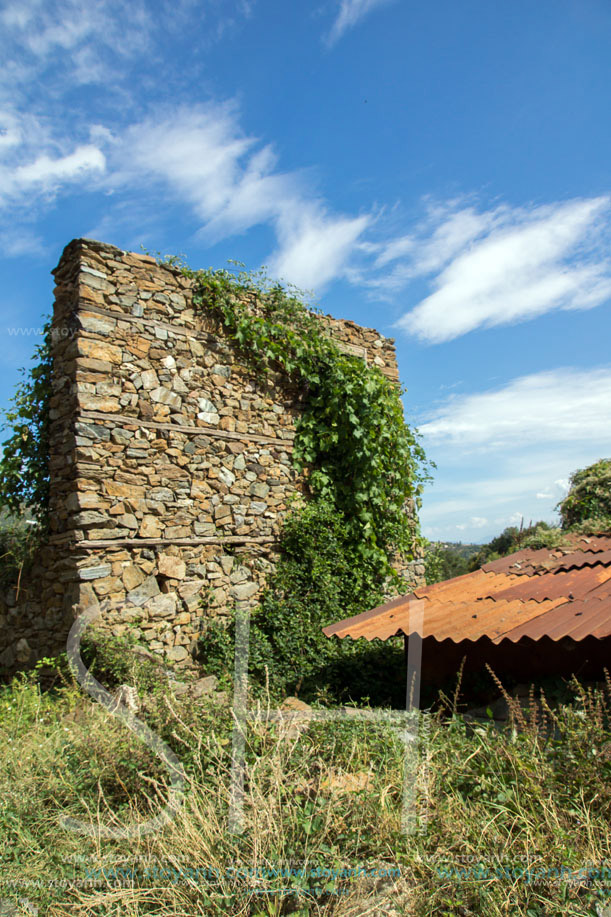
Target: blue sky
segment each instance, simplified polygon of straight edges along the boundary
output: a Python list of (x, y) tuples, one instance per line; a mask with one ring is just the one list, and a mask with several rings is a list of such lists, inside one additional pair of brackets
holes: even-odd
[(3, 325), (0, 403), (6, 403), (35, 343), (34, 329), (53, 304), (51, 270), (68, 240), (85, 235), (126, 248), (185, 254), (191, 266), (222, 266), (232, 258), (313, 291), (327, 312), (375, 327), (396, 339), (408, 420), (420, 428), (427, 453), (437, 464), (434, 483), (424, 492), (423, 534), (436, 539), (485, 541), (519, 518), (552, 520), (571, 471), (611, 453), (611, 250), (610, 62), (611, 8), (606, 0), (546, 0), (491, 3), (486, 0), (324, 0), (312, 4), (257, 0), (177, 0), (171, 3), (113, 0), (10, 0), (0, 6), (0, 282)]

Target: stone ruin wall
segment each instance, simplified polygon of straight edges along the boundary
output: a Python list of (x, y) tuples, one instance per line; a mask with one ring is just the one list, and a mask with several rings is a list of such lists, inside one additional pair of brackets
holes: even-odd
[[(81, 239), (68, 244), (54, 273), (56, 284), (52, 331), (53, 389), (51, 404), (51, 535), (33, 570), (19, 585), (0, 597), (0, 665), (9, 670), (63, 650), (76, 610), (101, 604), (101, 624), (118, 636), (130, 629), (149, 650), (170, 662), (188, 666), (207, 617), (224, 613), (235, 604), (254, 605), (275, 557), (275, 547), (290, 501), (304, 492), (305, 483), (291, 465), (292, 440), (304, 393), (272, 373), (265, 383), (255, 379), (231, 343), (191, 306), (191, 283), (177, 269), (99, 242)], [(331, 333), (340, 346), (374, 363), (393, 380), (399, 380), (393, 342), (373, 330), (328, 317)], [(419, 582), (424, 570), (419, 560), (411, 564), (410, 576)]]

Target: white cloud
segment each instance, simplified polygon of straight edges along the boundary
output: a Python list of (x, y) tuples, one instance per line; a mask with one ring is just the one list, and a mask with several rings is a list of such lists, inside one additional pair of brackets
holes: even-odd
[(5, 41), (13, 50), (12, 57), (20, 60), (20, 69), (5, 71), (0, 79), (5, 84), (19, 81), (45, 69), (52, 64), (56, 73), (69, 74), (72, 81), (87, 83), (113, 79), (117, 69), (110, 64), (112, 59), (133, 57), (151, 48), (152, 33), (156, 23), (147, 4), (139, 0), (126, 4), (119, 0), (98, 0), (94, 3), (81, 0), (21, 0), (6, 5), (0, 14)]
[[(437, 465), (434, 486), (425, 491), (421, 516), (424, 526), (434, 528), (439, 537), (450, 538), (458, 526), (466, 539), (487, 541), (507, 525), (539, 520), (555, 521), (555, 506), (567, 493), (571, 473), (611, 453), (611, 366), (591, 370), (561, 369), (521, 377), (496, 390), (448, 398), (439, 410), (420, 427), (426, 452)], [(477, 519), (490, 520), (480, 527), (475, 523)]]
[(356, 243), (368, 224), (370, 217), (364, 216), (353, 218), (329, 216), (321, 206), (306, 208), (302, 214), (298, 209), (283, 216), (279, 223), (280, 249), (270, 261), (270, 268), (274, 276), (287, 280), (299, 287), (320, 289), (340, 273)]
[(379, 288), (397, 289), (414, 277), (439, 272), (432, 282), (434, 291), (398, 321), (398, 326), (426, 341), (436, 343), (447, 341), (480, 327), (488, 327), (529, 319), (554, 309), (585, 309), (598, 306), (611, 296), (611, 258), (604, 247), (609, 234), (611, 198), (603, 196), (526, 209), (502, 207), (479, 214), (471, 207), (447, 214), (427, 239), (419, 235), (402, 237), (387, 244), (378, 258), (378, 267), (403, 258), (390, 275), (377, 281)]
[(431, 442), (458, 442), (462, 450), (475, 448), (494, 449), (531, 442), (574, 442), (589, 438), (593, 440), (608, 440), (611, 446), (611, 368), (587, 370), (577, 370), (568, 368), (532, 374), (518, 378), (502, 388), (493, 391), (453, 397), (430, 419), (419, 427), (421, 432)]
[(139, 182), (150, 182), (152, 176), (189, 203), (202, 223), (200, 232), (210, 241), (215, 242), (227, 236), (242, 233), (259, 224), (272, 225), (278, 243), (267, 262), (274, 274), (301, 287), (320, 289), (344, 271), (359, 238), (369, 223), (369, 216), (351, 217), (330, 212), (323, 201), (309, 189), (305, 174), (298, 172), (282, 172), (277, 167), (277, 158), (272, 147), (244, 134), (240, 127), (235, 107), (229, 104), (211, 104), (170, 112), (157, 112), (155, 116), (130, 127), (123, 139), (119, 139), (110, 154), (116, 169), (112, 181), (114, 187), (130, 187)]
[(359, 22), (375, 9), (393, 1), (391, 0), (341, 0), (339, 11), (330, 31), (325, 39), (326, 44), (330, 47), (338, 41), (348, 29), (352, 28)]
[[(410, 278), (428, 274), (440, 269), (451, 259), (498, 222), (502, 209), (478, 214), (472, 206), (464, 209), (448, 213), (446, 208), (432, 208), (428, 219), (418, 234), (409, 234), (391, 241), (382, 247), (382, 251), (376, 260), (375, 267), (383, 267), (409, 255), (407, 262), (399, 265), (392, 276), (392, 280), (395, 286)], [(422, 230), (430, 230), (429, 237), (422, 238)], [(441, 223), (435, 224), (441, 217)]]
[(14, 174), (15, 185), (20, 189), (39, 184), (47, 189), (59, 183), (72, 181), (81, 177), (86, 173), (93, 171), (105, 171), (105, 156), (97, 147), (90, 145), (77, 147), (74, 152), (66, 156), (53, 159), (47, 155), (41, 156), (29, 164), (17, 168)]
[[(106, 92), (116, 90), (123, 82), (122, 104), (133, 88), (129, 62), (139, 59), (141, 64), (138, 80), (141, 87), (147, 83), (146, 68), (165, 60), (163, 79), (168, 80), (184, 67), (184, 61), (179, 59), (175, 67), (168, 57), (167, 49), (172, 46), (172, 37), (194, 31), (194, 20), (198, 26), (197, 54), (203, 54), (227, 32), (251, 15), (251, 4), (245, 0), (224, 0), (220, 3), (201, 4), (193, 0), (166, 0), (153, 4), (147, 0), (60, 0), (13, 0), (0, 9), (0, 27), (4, 48), (4, 60), (0, 78), (0, 90), (10, 88), (5, 97), (11, 98), (13, 89), (29, 85), (45, 72), (45, 88), (51, 86), (58, 97), (75, 84), (105, 83)], [(197, 65), (189, 61), (191, 76), (197, 75)]]
[(32, 159), (36, 148), (46, 145), (52, 149), (57, 145), (45, 137), (42, 129), (36, 132), (42, 143), (35, 143), (33, 136), (27, 136), (27, 131), (20, 132), (20, 128), (15, 128), (16, 143), (6, 145), (3, 151), (0, 145), (0, 154), (5, 153), (4, 158), (0, 158), (0, 205), (18, 207), (26, 195), (31, 209), (37, 194), (49, 196), (63, 186), (91, 180), (92, 175), (104, 173), (106, 162), (104, 154), (98, 147), (91, 144), (77, 146), (72, 152), (57, 156), (50, 153), (43, 153)]

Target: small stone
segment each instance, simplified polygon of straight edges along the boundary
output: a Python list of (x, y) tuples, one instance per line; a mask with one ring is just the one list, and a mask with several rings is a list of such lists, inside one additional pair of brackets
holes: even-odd
[(172, 617), (176, 614), (177, 596), (173, 593), (159, 594), (147, 600), (146, 605), (147, 610), (151, 619), (159, 617)]
[(218, 477), (227, 487), (231, 488), (235, 482), (236, 479), (234, 474), (227, 468), (224, 467), (219, 470)]
[(71, 512), (75, 512), (81, 509), (95, 509), (101, 506), (101, 501), (98, 494), (90, 492), (76, 492), (69, 495), (66, 500), (66, 508)]
[(165, 404), (177, 410), (181, 408), (182, 404), (182, 400), (179, 395), (162, 386), (160, 386), (150, 392), (150, 397), (153, 402), (158, 403)]
[(150, 490), (147, 495), (155, 501), (158, 501), (162, 503), (171, 503), (174, 499), (174, 494), (169, 488), (163, 487), (158, 487)]
[(256, 496), (265, 499), (269, 493), (270, 489), (268, 485), (264, 483), (260, 482), (254, 482), (251, 486), (249, 491), (251, 495)]
[(80, 314), (79, 318), (81, 326), (85, 331), (97, 334), (108, 335), (113, 334), (116, 326), (115, 322), (95, 317), (90, 314)]
[(241, 566), (236, 566), (230, 576), (230, 580), (232, 584), (242, 583), (248, 580), (250, 573), (247, 567)]
[(140, 537), (147, 538), (157, 538), (161, 537), (161, 529), (156, 518), (151, 515), (145, 515), (142, 521), (139, 532)]
[(115, 345), (82, 337), (79, 336), (77, 346), (79, 355), (87, 358), (105, 361), (115, 365), (121, 365), (122, 361), (122, 353), (121, 348)]
[(111, 432), (111, 438), (114, 443), (118, 445), (127, 445), (132, 437), (134, 436), (133, 432), (125, 431), (120, 428), (114, 428)]
[(144, 390), (149, 391), (155, 389), (158, 384), (158, 380), (156, 372), (153, 370), (146, 370), (141, 373), (140, 378)]
[(111, 575), (111, 564), (104, 564), (96, 567), (80, 568), (78, 572), (78, 576), (80, 580), (93, 580), (102, 578)]
[(186, 574), (186, 567), (185, 563), (176, 557), (165, 554), (160, 554), (158, 558), (158, 569), (160, 574), (170, 578), (183, 580)]
[(94, 395), (83, 393), (78, 393), (79, 406), (84, 410), (95, 411), (105, 413), (116, 413), (120, 411), (120, 406), (118, 400), (105, 397), (97, 397)]
[(160, 594), (159, 586), (154, 576), (149, 576), (136, 588), (130, 591), (127, 596), (127, 600), (134, 605), (140, 606), (146, 603), (152, 598)]
[(281, 710), (290, 711), (311, 712), (312, 707), (295, 696), (289, 696), (281, 703), (280, 708)]
[(105, 492), (110, 496), (129, 497), (144, 497), (144, 487), (110, 480), (106, 480), (104, 483)]
[(217, 413), (217, 409), (215, 405), (208, 399), (203, 397), (198, 398), (198, 403), (200, 411), (213, 414)]
[(132, 564), (131, 564), (124, 569), (122, 577), (124, 585), (128, 592), (130, 592), (135, 589), (144, 581), (145, 577), (144, 573), (139, 568)]
[(190, 694), (196, 699), (212, 693), (218, 685), (218, 680), (216, 676), (210, 675), (196, 680), (191, 687)]
[(20, 638), (15, 645), (15, 651), (17, 662), (24, 663), (29, 661), (32, 651), (26, 638)]
[(250, 598), (259, 590), (258, 584), (254, 583), (245, 583), (245, 584), (234, 586), (231, 590), (231, 595), (238, 600), (245, 600)]
[(197, 418), (211, 425), (218, 425), (220, 420), (219, 414), (215, 413), (201, 412), (197, 414)]
[(103, 513), (92, 511), (85, 511), (75, 515), (73, 518), (74, 525), (78, 527), (86, 527), (106, 523), (109, 521), (105, 513)]
[(176, 662), (180, 662), (186, 660), (189, 656), (188, 652), (184, 646), (175, 646), (166, 651), (166, 655), (169, 660)]
[(117, 593), (122, 590), (122, 581), (117, 577), (110, 576), (98, 579), (94, 581), (93, 588), (97, 594), (102, 596)]

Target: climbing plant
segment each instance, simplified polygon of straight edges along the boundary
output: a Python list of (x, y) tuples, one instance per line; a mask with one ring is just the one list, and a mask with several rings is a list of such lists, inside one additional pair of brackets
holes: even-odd
[(0, 460), (0, 507), (11, 515), (20, 516), (26, 508), (42, 530), (46, 526), (49, 501), (49, 405), (51, 390), (51, 337), (50, 322), (43, 327), (43, 342), (36, 347), (32, 360), (33, 364), (29, 370), (21, 369), (23, 378), (17, 386), (9, 408), (5, 411), (0, 430), (10, 434), (2, 446), (3, 450)]
[(305, 389), (304, 410), (297, 423), (293, 456), (298, 469), (307, 473), (310, 493), (342, 513), (347, 535), (356, 552), (382, 575), (393, 575), (392, 558), (412, 553), (417, 536), (417, 514), (405, 511), (410, 502), (415, 509), (419, 506), (421, 489), (430, 476), (424, 453), (417, 437), (404, 420), (400, 389), (376, 367), (355, 356), (341, 352), (330, 336), (328, 323), (320, 312), (305, 304), (297, 291), (268, 281), (263, 273), (252, 274), (239, 270), (193, 270), (182, 264), (182, 273), (193, 281), (193, 305), (215, 319), (259, 373), (280, 370)]
[[(357, 614), (380, 603), (392, 577), (398, 587), (402, 582), (393, 568), (393, 559), (410, 557), (419, 538), (416, 512), (423, 484), (430, 478), (426, 459), (417, 437), (404, 420), (400, 389), (376, 367), (340, 350), (330, 336), (328, 323), (319, 312), (307, 306), (297, 292), (267, 282), (263, 274), (252, 275), (241, 271), (193, 271), (183, 265), (183, 271), (194, 283), (194, 305), (214, 320), (238, 346), (244, 359), (260, 374), (279, 371), (303, 389), (303, 411), (296, 425), (293, 459), (298, 470), (306, 473), (312, 500), (288, 517), (280, 539), (280, 558), (251, 620), (249, 642), (249, 672), (256, 682), (267, 683), (273, 693), (299, 692), (311, 697), (321, 693), (328, 698), (375, 696), (382, 703), (401, 681), (395, 646), (362, 646), (351, 641), (330, 640), (323, 635), (322, 627), (340, 618)], [(232, 670), (234, 627), (213, 621), (201, 641), (201, 658), (208, 668), (222, 674)], [(389, 676), (380, 696), (380, 671)]]

